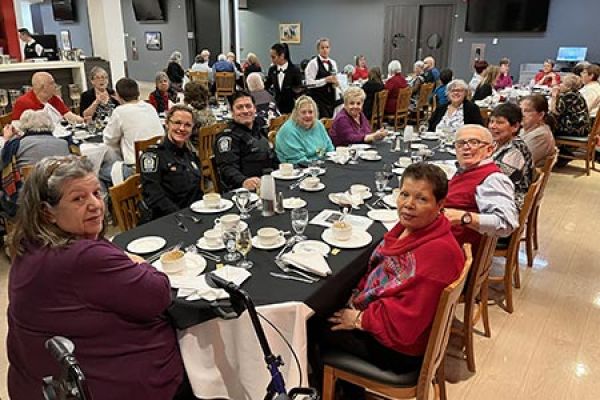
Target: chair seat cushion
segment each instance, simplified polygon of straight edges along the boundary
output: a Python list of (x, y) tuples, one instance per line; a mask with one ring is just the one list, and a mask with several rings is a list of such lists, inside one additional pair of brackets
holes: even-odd
[(588, 136), (557, 136), (556, 135), (555, 140), (559, 140), (572, 141), (582, 143), (587, 143), (588, 141)]
[(420, 370), (411, 371), (406, 373), (399, 374), (388, 370), (383, 370), (364, 360), (353, 355), (336, 350), (332, 350), (324, 354), (323, 359), (325, 364), (350, 373), (394, 387), (416, 387), (419, 376)]

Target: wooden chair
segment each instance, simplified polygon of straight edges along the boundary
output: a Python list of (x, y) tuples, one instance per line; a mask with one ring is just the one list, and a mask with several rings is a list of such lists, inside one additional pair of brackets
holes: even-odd
[(420, 126), (421, 121), (427, 121), (430, 117), (431, 109), (429, 103), (429, 99), (434, 88), (435, 83), (424, 83), (420, 87), (418, 99), (414, 109), (410, 115), (410, 119), (416, 121), (416, 126)]
[(489, 117), (491, 113), (492, 110), (491, 109), (486, 107), (482, 107), (481, 109), (480, 107), (480, 114), (484, 123), (484, 126), (488, 127), (487, 126), (489, 121)]
[(390, 120), (394, 119), (394, 130), (398, 130), (399, 128), (403, 128), (407, 125), (409, 116), (409, 111), (410, 101), (412, 90), (409, 86), (408, 88), (400, 89), (398, 97), (396, 104), (396, 109), (394, 115), (387, 115), (386, 118)]
[(220, 178), (215, 158), (213, 154), (210, 158), (209, 163), (209, 172), (211, 181), (213, 185), (213, 191), (217, 193), (220, 193)]
[(116, 218), (119, 229), (124, 232), (137, 226), (140, 216), (137, 206), (142, 197), (141, 181), (140, 174), (136, 173), (128, 178), (123, 182), (110, 188), (109, 190), (113, 209), (113, 214)]
[(330, 131), (333, 124), (333, 119), (329, 118), (321, 118), (320, 120), (321, 122), (324, 126), (328, 133)]
[(595, 168), (595, 151), (597, 136), (600, 135), (600, 118), (596, 118), (594, 124), (587, 137), (569, 136), (556, 136), (555, 139), (557, 147), (564, 146), (568, 146), (573, 147), (580, 151), (580, 153), (572, 155), (559, 153), (559, 157), (575, 160), (576, 159), (580, 159), (585, 160), (585, 165), (586, 175), (590, 176), (590, 170)]
[(521, 239), (525, 226), (541, 184), (544, 178), (543, 173), (541, 173), (536, 181), (531, 183), (525, 198), (524, 204), (519, 214), (519, 227), (510, 235), (508, 244), (501, 243), (500, 241), (495, 251), (494, 256), (506, 258), (504, 275), (500, 276), (489, 276), (488, 282), (501, 282), (504, 284), (506, 311), (510, 313), (514, 312), (512, 287), (513, 279), (516, 288), (520, 288), (520, 277), (518, 256)]
[(158, 135), (148, 139), (136, 141), (134, 142), (135, 160), (135, 172), (140, 174), (141, 170), (140, 159), (142, 153), (146, 151), (148, 147), (159, 143), (164, 136), (165, 135)]
[(190, 81), (199, 83), (204, 84), (207, 86), (209, 85), (209, 72), (207, 71), (189, 71), (188, 74)]
[(213, 184), (213, 188), (217, 186), (214, 180), (215, 171), (211, 171), (212, 166), (210, 160), (213, 155), (213, 147), (217, 135), (224, 131), (227, 127), (227, 123), (216, 123), (199, 129), (198, 149), (198, 154), (201, 164), (203, 179), (202, 177), (201, 186), (204, 193), (209, 192), (209, 187), (206, 180), (210, 180)]
[(550, 177), (551, 172), (558, 159), (558, 150), (557, 148), (554, 155), (547, 158), (542, 170), (543, 175), (538, 194), (536, 197), (527, 221), (525, 236), (526, 247), (527, 251), (527, 263), (529, 267), (533, 267), (534, 255), (534, 251), (537, 251), (539, 247), (538, 240), (538, 219), (541, 203), (545, 189)]
[(489, 323), (488, 308), (488, 281), (487, 281), (498, 239), (496, 236), (483, 235), (479, 244), (478, 251), (473, 261), (473, 264), (468, 277), (465, 289), (459, 299), (459, 303), (464, 303), (464, 309), (461, 329), (453, 328), (452, 333), (460, 335), (462, 339), (468, 368), (472, 372), (476, 372), (475, 363), (473, 339), (473, 329), (481, 317), (483, 321), (485, 337), (491, 337), (491, 332)]
[(276, 130), (272, 130), (268, 132), (268, 139), (270, 144), (274, 147), (275, 147), (276, 137), (278, 131)]
[(215, 80), (216, 90), (215, 95), (217, 98), (230, 96), (235, 93), (236, 78), (234, 72), (216, 72), (215, 75)]
[(271, 131), (278, 131), (281, 126), (286, 122), (289, 117), (289, 114), (283, 114), (273, 119), (269, 122), (269, 126), (268, 130)]
[(388, 90), (381, 90), (375, 94), (374, 99), (370, 122), (371, 126), (373, 130), (381, 128), (383, 126), (383, 122), (385, 115), (385, 107), (387, 102), (388, 94)]
[(344, 380), (390, 398), (399, 399), (415, 398), (421, 400), (428, 399), (433, 386), (436, 398), (446, 399), (445, 387), (444, 360), (452, 323), (459, 297), (463, 289), (472, 261), (470, 244), (466, 244), (464, 248), (465, 256), (465, 264), (463, 270), (458, 279), (446, 287), (441, 294), (429, 338), (426, 351), (420, 373), (396, 374), (389, 371), (384, 371), (365, 361), (354, 356), (337, 351), (332, 351), (324, 355), (325, 364), (322, 400), (334, 400), (335, 383), (339, 379)]
[(9, 113), (2, 115), (0, 115), (0, 130), (4, 128), (4, 126), (12, 122), (12, 112), (9, 112)]

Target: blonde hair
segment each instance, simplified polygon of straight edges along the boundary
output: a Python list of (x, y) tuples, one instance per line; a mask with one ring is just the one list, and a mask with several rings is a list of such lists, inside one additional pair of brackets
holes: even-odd
[(248, 65), (249, 64), (259, 64), (259, 61), (257, 55), (253, 53), (248, 53), (247, 58)]
[(350, 100), (357, 99), (357, 98), (361, 100), (362, 101), (364, 101), (366, 97), (364, 90), (359, 87), (354, 86), (350, 86), (344, 93), (344, 105), (347, 105)]
[(302, 95), (296, 100), (294, 108), (292, 111), (290, 118), (296, 125), (300, 125), (300, 109), (306, 105), (309, 104), (313, 109), (315, 117), (313, 124), (309, 129), (312, 129), (315, 125), (319, 118), (318, 108), (315, 102), (311, 97), (306, 95)]
[(578, 90), (582, 87), (582, 81), (580, 77), (572, 73), (568, 73), (562, 78), (562, 82), (561, 82), (567, 90), (568, 91), (572, 91), (574, 92)]

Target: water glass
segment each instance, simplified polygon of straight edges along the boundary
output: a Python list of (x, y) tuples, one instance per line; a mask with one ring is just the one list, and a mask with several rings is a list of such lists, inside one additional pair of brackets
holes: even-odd
[(293, 229), (296, 234), (294, 238), (295, 242), (300, 241), (307, 239), (303, 234), (308, 224), (308, 211), (305, 207), (291, 210), (291, 220)]
[(245, 220), (249, 218), (250, 216), (248, 212), (247, 208), (250, 202), (251, 193), (247, 189), (241, 188), (243, 189), (238, 189), (234, 197), (235, 204), (240, 212), (240, 219)]
[(253, 262), (247, 259), (247, 255), (250, 251), (252, 247), (252, 237), (251, 232), (249, 227), (236, 231), (236, 248), (238, 252), (242, 254), (243, 258), (237, 265), (239, 268), (249, 269), (253, 266)]
[(234, 262), (240, 260), (240, 255), (236, 251), (236, 229), (223, 229), (222, 234), (223, 241), (225, 245), (227, 252), (223, 258), (225, 262)]
[(309, 175), (312, 177), (316, 177), (319, 175), (320, 169), (318, 162), (318, 160), (312, 160), (309, 166), (308, 171)]
[(378, 171), (376, 172), (375, 173), (375, 180), (376, 192), (375, 194), (380, 197), (384, 196), (385, 194), (384, 190), (387, 185), (388, 181), (387, 177), (384, 171)]
[(386, 184), (384, 190), (389, 191), (393, 190), (389, 187), (389, 184), (394, 177), (393, 166), (391, 163), (384, 163), (382, 171), (384, 172), (386, 180)]
[(357, 162), (358, 156), (358, 152), (356, 148), (352, 147), (350, 147), (349, 150), (350, 161), (347, 163), (352, 164), (358, 164), (358, 160)]
[(326, 155), (326, 149), (323, 147), (318, 147), (316, 150), (316, 154), (318, 158), (317, 163), (319, 166), (324, 164), (324, 159)]

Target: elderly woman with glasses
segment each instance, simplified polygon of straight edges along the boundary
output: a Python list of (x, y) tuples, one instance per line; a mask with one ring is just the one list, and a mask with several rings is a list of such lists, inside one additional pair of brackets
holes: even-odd
[(14, 258), (10, 271), (8, 290), (9, 294), (7, 352), (9, 361), (8, 388), (10, 398), (16, 400), (40, 399), (41, 378), (48, 375), (59, 376), (59, 366), (44, 346), (45, 341), (56, 335), (71, 338), (76, 348), (75, 353), (94, 398), (173, 399), (185, 376), (175, 333), (165, 314), (172, 301), (168, 277), (138, 257), (127, 254), (105, 238), (104, 197), (90, 161), (84, 158), (70, 157), (48, 157), (39, 162), (28, 178), (22, 194), (22, 206), (18, 212), (11, 249)]
[(161, 71), (156, 74), (155, 79), (155, 90), (149, 94), (148, 101), (156, 110), (160, 114), (165, 114), (173, 104), (177, 102), (177, 92), (170, 84), (170, 80), (167, 73)]
[(436, 108), (429, 121), (429, 131), (449, 131), (454, 133), (462, 126), (468, 124), (476, 124), (483, 125), (483, 120), (481, 116), (479, 107), (465, 98), (468, 91), (468, 85), (462, 80), (456, 79), (448, 83), (447, 87), (448, 103)]
[(151, 220), (169, 214), (185, 207), (202, 198), (203, 193), (200, 185), (202, 177), (201, 164), (190, 142), (190, 138), (195, 122), (194, 110), (188, 106), (179, 104), (172, 107), (166, 117), (166, 134), (161, 143), (155, 146), (151, 146), (140, 158), (141, 177), (143, 200), (140, 206), (143, 223)]
[(314, 100), (308, 96), (302, 96), (297, 99), (290, 118), (285, 122), (279, 130), (276, 137), (275, 148), (277, 157), (281, 163), (307, 164), (311, 161), (317, 159), (327, 152), (334, 150), (331, 140), (325, 128), (318, 118), (318, 108)]
[(120, 104), (114, 90), (108, 87), (109, 81), (108, 73), (102, 67), (93, 67), (90, 73), (90, 77), (93, 87), (81, 94), (80, 106), (81, 116), (85, 118), (90, 118), (94, 120), (107, 118), (111, 115), (113, 110)]
[(366, 96), (364, 91), (360, 88), (356, 87), (350, 87), (344, 93), (344, 107), (336, 116), (331, 127), (330, 134), (332, 141), (335, 146), (342, 146), (357, 143), (369, 143), (383, 138), (387, 135), (387, 131), (383, 129), (373, 132), (368, 120), (362, 111), (364, 101)]

